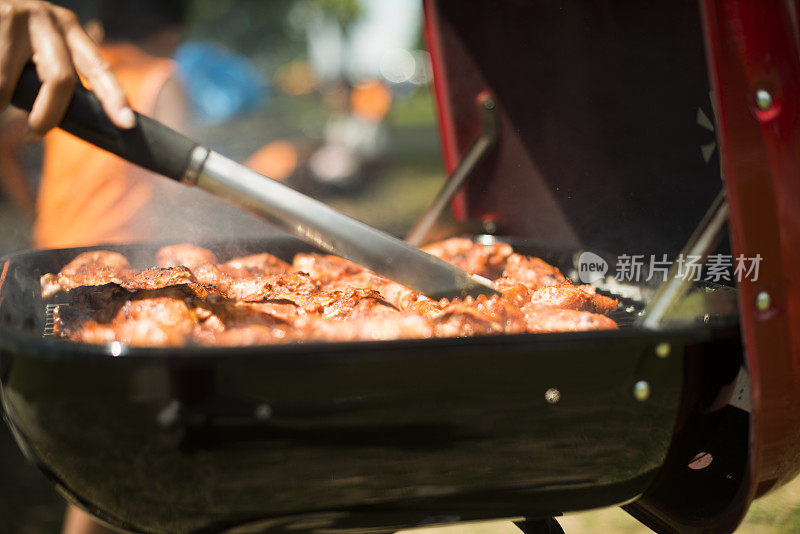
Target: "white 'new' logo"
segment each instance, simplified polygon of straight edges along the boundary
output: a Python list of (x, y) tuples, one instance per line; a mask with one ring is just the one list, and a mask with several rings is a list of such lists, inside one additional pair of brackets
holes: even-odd
[(591, 284), (599, 280), (603, 279), (608, 271), (608, 263), (598, 255), (591, 252), (585, 251), (578, 257), (578, 275), (580, 280), (586, 284)]

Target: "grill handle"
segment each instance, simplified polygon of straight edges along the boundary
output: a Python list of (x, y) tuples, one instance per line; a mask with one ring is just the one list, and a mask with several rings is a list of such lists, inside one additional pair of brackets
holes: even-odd
[[(96, 96), (91, 92), (82, 86), (78, 85), (64, 117), (59, 126), (64, 130), (88, 142), (144, 168), (176, 180), (180, 180), (188, 167), (192, 152), (198, 143), (146, 116), (135, 113), (137, 125), (131, 130), (121, 130), (110, 121)], [(23, 71), (11, 100), (12, 104), (19, 108), (29, 112), (42, 84), (33, 64), (29, 62)]]

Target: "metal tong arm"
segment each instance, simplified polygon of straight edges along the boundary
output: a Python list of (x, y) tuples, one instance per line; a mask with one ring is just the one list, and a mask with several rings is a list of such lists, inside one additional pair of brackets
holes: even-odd
[[(77, 87), (60, 127), (95, 145), (149, 170), (203, 189), (261, 217), (287, 232), (311, 244), (348, 259), (434, 299), (499, 294), (486, 279), (469, 275), (453, 265), (410, 246), (395, 237), (370, 227), (284, 185), (261, 175), (204, 147), (156, 121), (137, 114), (137, 126), (130, 130), (120, 130), (110, 122), (95, 95), (81, 87)], [(28, 64), (11, 99), (15, 106), (30, 110), (41, 85), (34, 67)]]

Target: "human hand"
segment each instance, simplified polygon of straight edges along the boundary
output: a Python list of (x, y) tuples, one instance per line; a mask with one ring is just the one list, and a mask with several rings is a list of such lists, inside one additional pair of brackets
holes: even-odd
[(111, 121), (120, 128), (127, 129), (134, 127), (136, 120), (123, 89), (95, 44), (82, 28), (75, 14), (70, 10), (39, 0), (0, 0), (0, 112), (8, 106), (23, 68), (29, 60), (33, 60), (42, 85), (27, 120), (26, 141), (36, 140), (61, 121), (72, 96), (77, 77), (76, 71), (88, 81)]

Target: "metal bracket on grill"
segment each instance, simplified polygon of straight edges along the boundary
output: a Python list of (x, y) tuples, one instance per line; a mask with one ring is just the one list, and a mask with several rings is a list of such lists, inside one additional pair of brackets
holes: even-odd
[(564, 531), (555, 518), (551, 517), (552, 518), (540, 519), (526, 519), (522, 521), (515, 521), (514, 524), (524, 534), (564, 534)]
[[(681, 252), (684, 257), (697, 256), (704, 262), (706, 258), (718, 244), (728, 219), (728, 206), (723, 189), (717, 196), (704, 217)], [(675, 312), (679, 304), (692, 285), (692, 281), (687, 277), (679, 276), (677, 264), (670, 270), (666, 281), (659, 288), (657, 292), (645, 309), (644, 314), (637, 322), (640, 327), (658, 329), (662, 322)]]
[(466, 153), (451, 176), (447, 179), (432, 203), (406, 237), (406, 242), (413, 246), (418, 246), (425, 244), (426, 238), (444, 211), (446, 207), (465, 182), (472, 176), (475, 169), (498, 139), (499, 130), (497, 125), (496, 106), (494, 99), (487, 94), (480, 101), (482, 120), (483, 126), (482, 131)]

